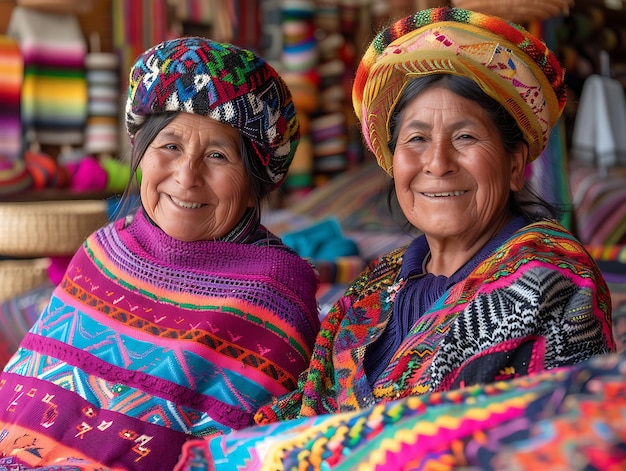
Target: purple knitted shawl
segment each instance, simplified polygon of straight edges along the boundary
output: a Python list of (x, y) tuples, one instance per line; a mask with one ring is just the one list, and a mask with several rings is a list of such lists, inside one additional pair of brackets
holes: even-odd
[[(28, 334), (0, 377), (0, 428), (6, 436), (0, 442), (0, 456), (11, 455), (22, 464), (42, 466), (52, 464), (52, 459), (64, 456), (80, 462), (127, 469), (171, 469), (188, 437), (219, 434), (251, 424), (254, 411), (271, 396), (283, 394), (296, 388), (298, 374), (307, 367), (319, 323), (315, 297), (317, 278), (313, 268), (269, 233), (266, 239), (253, 236), (254, 244), (214, 241), (183, 242), (170, 238), (140, 212), (126, 228), (122, 219), (101, 229), (90, 236), (74, 258), (44, 312)], [(37, 443), (37, 454), (26, 450), (22, 442)], [(18, 389), (29, 394), (14, 396)]]

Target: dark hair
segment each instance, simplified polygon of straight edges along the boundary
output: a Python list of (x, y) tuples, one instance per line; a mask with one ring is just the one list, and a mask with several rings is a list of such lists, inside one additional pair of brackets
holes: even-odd
[[(466, 77), (449, 74), (435, 74), (414, 79), (408, 82), (399, 97), (389, 119), (389, 129), (391, 138), (388, 144), (389, 150), (393, 155), (397, 142), (400, 124), (403, 118), (403, 112), (407, 105), (422, 92), (435, 86), (440, 86), (464, 98), (474, 101), (485, 110), (499, 132), (506, 153), (513, 153), (520, 144), (528, 145), (523, 134), (512, 115), (499, 103), (488, 95), (472, 80)], [(517, 192), (511, 192), (509, 200), (512, 213), (516, 215), (522, 215), (529, 221), (536, 221), (547, 218), (556, 220), (562, 216), (562, 211), (542, 198), (527, 180), (521, 190)], [(387, 199), (390, 210), (395, 213), (397, 207), (394, 184), (392, 179)], [(409, 224), (404, 219), (403, 224)]]
[[(129, 215), (141, 204), (138, 197), (140, 177), (138, 173), (139, 165), (148, 148), (157, 135), (181, 112), (167, 112), (165, 113), (157, 113), (149, 115), (135, 136), (131, 151), (130, 166), (130, 173), (131, 177), (122, 195), (120, 204), (117, 209), (115, 218), (123, 217)], [(255, 196), (257, 215), (261, 218), (261, 207), (264, 200), (268, 199), (273, 186), (266, 169), (258, 157), (250, 140), (244, 136), (240, 134), (241, 156), (250, 189)]]

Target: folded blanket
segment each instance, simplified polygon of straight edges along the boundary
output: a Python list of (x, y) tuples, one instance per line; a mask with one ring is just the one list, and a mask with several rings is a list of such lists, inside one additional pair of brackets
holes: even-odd
[(300, 469), (347, 470), (358, 469), (380, 470), (393, 469), (552, 469), (587, 470), (626, 469), (626, 355), (612, 354), (593, 358), (583, 363), (535, 375), (465, 389), (408, 398), (355, 412), (320, 416), (251, 428), (209, 440), (193, 440), (186, 443), (176, 471), (245, 469), (249, 471), (265, 469), (279, 470)]
[(13, 9), (7, 31), (8, 35), (18, 40), (24, 63), (24, 78), (21, 97), (22, 103), (21, 116), (23, 129), (28, 132), (28, 140), (42, 144), (61, 145), (82, 144), (84, 127), (87, 113), (87, 89), (84, 69), (87, 46), (77, 17), (72, 14), (49, 12), (18, 5)]
[(313, 260), (332, 261), (340, 257), (355, 255), (359, 255), (359, 249), (355, 242), (344, 236), (338, 221), (332, 218), (328, 218), (314, 223), (312, 225), (296, 231), (286, 233), (282, 235), (283, 242), (288, 246), (294, 249), (301, 257)]

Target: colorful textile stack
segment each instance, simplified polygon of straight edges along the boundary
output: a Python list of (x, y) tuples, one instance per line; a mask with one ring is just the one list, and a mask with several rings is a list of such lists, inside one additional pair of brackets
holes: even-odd
[(314, 143), (310, 134), (311, 126), (311, 116), (316, 110), (318, 106), (318, 97), (319, 75), (316, 68), (318, 61), (318, 52), (314, 21), (316, 5), (314, 0), (287, 0), (282, 3), (282, 24), (283, 44), (280, 60), (284, 71), (283, 78), (291, 90), (301, 127), (301, 140), (292, 164), (285, 182), (286, 189), (294, 194), (305, 192), (313, 186), (313, 172), (314, 168), (313, 155)]
[(194, 24), (211, 25), (213, 22), (217, 14), (213, 0), (187, 0), (183, 1), (177, 1), (171, 2), (175, 8), (175, 15), (178, 20), (185, 21)]
[[(316, 183), (321, 184), (325, 183), (329, 177), (346, 170), (348, 166), (346, 157), (347, 147), (346, 118), (344, 111), (323, 112), (311, 120), (311, 138), (314, 144), (313, 150), (314, 154), (314, 170), (317, 177)], [(328, 93), (328, 89), (322, 89), (321, 94)], [(327, 65), (331, 66), (340, 64), (336, 63)], [(321, 68), (325, 72), (329, 69)], [(320, 99), (321, 104), (324, 99)]]
[(4, 366), (17, 349), (21, 340), (35, 322), (46, 305), (52, 292), (54, 285), (48, 280), (43, 280), (40, 284), (20, 294), (15, 294), (7, 299), (0, 299), (0, 365)]
[(348, 256), (354, 256), (358, 255), (358, 248), (355, 242), (348, 238), (344, 235), (338, 222), (335, 218), (328, 218), (320, 221), (308, 227), (295, 231), (282, 234), (282, 239), (285, 244), (295, 250), (301, 257), (316, 261), (332, 261), (339, 257)]
[(0, 114), (0, 161), (12, 163), (22, 156), (22, 141), (21, 112), (20, 107), (23, 76), (23, 62), (18, 43), (14, 38), (7, 36), (0, 36), (0, 78)]
[(340, 470), (459, 469), (501, 470), (524, 469), (559, 469), (595, 471), (626, 469), (626, 355), (612, 354), (593, 358), (580, 364), (531, 376), (443, 393), (434, 393), (379, 405), (356, 412), (320, 416), (253, 428), (208, 440), (194, 440), (186, 443), (177, 471), (189, 471), (201, 469), (222, 470), (244, 469), (251, 471), (264, 469), (281, 470), (306, 469)]
[[(235, 40), (233, 26), (241, 12), (238, 7), (236, 12), (234, 2), (231, 1), (225, 2), (221, 0), (185, 0), (168, 2), (175, 8), (175, 14), (176, 20), (185, 24), (193, 29), (198, 28), (196, 34), (209, 37), (213, 40), (220, 42), (232, 42)], [(190, 31), (187, 35), (194, 35)]]
[(269, 63), (274, 65), (280, 63), (283, 47), (283, 34), (282, 25), (283, 21), (282, 14), (282, 4), (283, 0), (260, 0), (260, 14), (263, 19), (260, 26), (260, 41), (259, 50)]
[[(262, 18), (260, 15), (260, 9), (259, 0), (241, 0), (225, 2), (221, 0), (215, 0), (216, 11), (232, 8), (232, 34), (233, 36), (231, 42), (238, 46), (254, 51), (259, 51), (259, 43), (261, 35), (261, 26)], [(217, 18), (220, 13), (216, 13)]]
[(120, 100), (118, 62), (117, 55), (109, 53), (92, 52), (87, 54), (85, 62), (88, 98), (88, 114), (86, 123), (84, 148), (87, 153), (94, 154), (114, 154), (118, 149), (118, 131), (119, 127), (118, 118), (120, 110), (119, 100)]
[(24, 78), (21, 97), (21, 106), (22, 126), (28, 142), (52, 145), (81, 145), (84, 137), (83, 133), (87, 112), (87, 89), (84, 68), (84, 64), (87, 46), (78, 20), (74, 14), (54, 13), (25, 7), (18, 5), (12, 11), (7, 33), (19, 42), (24, 64)]
[(322, 32), (318, 41), (319, 57), (318, 72), (320, 76), (319, 95), (319, 107), (311, 123), (311, 138), (314, 144), (313, 150), (314, 156), (314, 170), (316, 177), (316, 183), (323, 184), (329, 177), (346, 170), (348, 166), (347, 155), (348, 140), (347, 131), (347, 111), (353, 116), (348, 101), (350, 95), (348, 89), (344, 84), (352, 81), (346, 80), (345, 74), (351, 72), (342, 57), (342, 51), (345, 51), (347, 31), (341, 31), (339, 3), (332, 1), (319, 2), (316, 18), (316, 23)]

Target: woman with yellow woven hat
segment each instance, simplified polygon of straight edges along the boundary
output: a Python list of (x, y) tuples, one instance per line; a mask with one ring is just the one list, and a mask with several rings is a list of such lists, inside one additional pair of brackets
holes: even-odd
[(361, 123), (364, 139), (383, 169), (393, 178), (396, 200), (409, 223), (423, 233), (409, 245), (376, 259), (337, 302), (322, 324), (308, 371), (300, 376), (299, 389), (260, 409), (255, 419), (260, 423), (359, 409), (405, 397), (518, 377), (574, 363), (614, 350), (609, 293), (596, 264), (573, 235), (557, 222), (552, 208), (534, 197), (525, 179), (527, 166), (542, 153), (552, 127), (556, 124), (566, 100), (563, 70), (552, 52), (523, 28), (498, 18), (460, 9), (442, 7), (418, 12), (387, 27), (374, 38), (358, 67), (353, 89), (354, 109)]
[(626, 463), (623, 452), (626, 425), (623, 419), (626, 358), (613, 353), (608, 290), (594, 262), (575, 238), (553, 219), (551, 208), (532, 197), (524, 181), (526, 165), (539, 156), (565, 102), (563, 72), (548, 49), (522, 29), (503, 20), (460, 9), (440, 8), (419, 12), (392, 25), (375, 38), (358, 68), (353, 98), (367, 144), (394, 181), (398, 204), (409, 222), (424, 233), (410, 244), (381, 257), (370, 265), (324, 318), (308, 369), (300, 376), (298, 389), (259, 409), (257, 426), (206, 440), (187, 441), (176, 470), (285, 470), (554, 469), (616, 469)]
[(422, 11), (395, 23), (375, 37), (358, 68), (352, 97), (367, 145), (393, 180), (398, 203), (409, 223), (424, 233), (409, 244), (373, 261), (324, 318), (308, 369), (300, 376), (298, 389), (261, 408), (255, 417), (259, 426), (207, 440), (192, 440), (185, 445), (177, 470), (286, 469), (328, 470), (509, 469), (621, 469), (626, 463), (623, 450), (626, 427), (623, 416), (626, 357), (613, 352), (608, 289), (595, 263), (572, 235), (556, 222), (551, 207), (533, 196), (524, 179), (527, 165), (541, 153), (566, 101), (562, 69), (547, 47), (518, 26), (479, 13), (446, 7)]
[(377, 35), (363, 57), (354, 82), (353, 99), (367, 145), (393, 180), (398, 203), (409, 223), (424, 233), (409, 244), (373, 261), (324, 318), (308, 369), (300, 376), (298, 389), (262, 407), (255, 417), (260, 425), (219, 437), (186, 442), (177, 470), (286, 469), (345, 470), (494, 469), (622, 469), (626, 461), (623, 450), (626, 427), (623, 417), (626, 356), (614, 353), (608, 289), (593, 260), (573, 236), (555, 221), (552, 208), (533, 196), (524, 179), (527, 165), (540, 155), (565, 103), (563, 71), (547, 47), (515, 24), (474, 12), (446, 7), (422, 11), (395, 23)]

